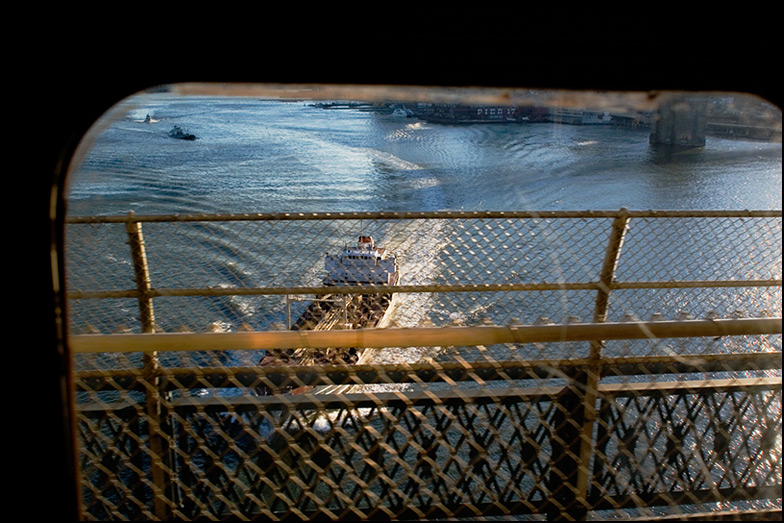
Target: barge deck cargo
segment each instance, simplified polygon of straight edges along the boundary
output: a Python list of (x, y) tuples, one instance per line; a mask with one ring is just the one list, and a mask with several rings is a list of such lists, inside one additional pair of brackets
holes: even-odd
[[(320, 330), (377, 328), (381, 325), (395, 297), (394, 293), (386, 292), (380, 293), (368, 292), (359, 294), (327, 294), (312, 301), (307, 308), (291, 326), (292, 330)], [(367, 285), (369, 291), (374, 286), (399, 285), (400, 278), (395, 255), (380, 247), (376, 247), (372, 236), (360, 236), (355, 247), (346, 247), (337, 255), (326, 254), (325, 267), (327, 275), (324, 280), (325, 286)], [(292, 349), (270, 352), (263, 358), (261, 365), (281, 364), (286, 365), (330, 364), (355, 364), (362, 354), (355, 347), (322, 350)]]

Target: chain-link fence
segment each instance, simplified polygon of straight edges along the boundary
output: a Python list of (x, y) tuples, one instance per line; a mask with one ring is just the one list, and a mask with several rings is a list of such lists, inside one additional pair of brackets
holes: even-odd
[[(781, 507), (781, 212), (620, 212), (472, 212), (72, 218), (66, 228), (68, 305), (77, 389), (78, 428), (84, 516), (89, 519), (254, 518), (401, 519), (499, 516), (565, 518), (648, 517), (750, 510), (759, 515)], [(400, 280), (388, 285), (324, 285), (324, 259), (366, 233), (396, 257)]]

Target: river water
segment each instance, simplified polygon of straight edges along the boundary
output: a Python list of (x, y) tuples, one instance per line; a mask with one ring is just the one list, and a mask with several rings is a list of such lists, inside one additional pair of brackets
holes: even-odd
[[(72, 173), (69, 200), (71, 215), (128, 213), (147, 214), (205, 212), (265, 212), (499, 210), (674, 209), (781, 209), (781, 144), (738, 141), (708, 137), (706, 147), (667, 155), (649, 144), (649, 130), (594, 125), (518, 124), (446, 125), (358, 110), (327, 110), (301, 102), (282, 102), (229, 98), (184, 98), (164, 93), (138, 96), (126, 102), (128, 110), (100, 133), (83, 163)], [(199, 136), (195, 141), (174, 140), (167, 134), (176, 124)]]
[[(113, 118), (103, 122), (89, 150), (69, 175), (68, 210), (70, 216), (148, 214), (480, 210), (500, 211), (601, 210), (781, 209), (782, 144), (707, 137), (706, 147), (670, 152), (649, 144), (649, 130), (601, 125), (561, 125), (549, 123), (443, 124), (358, 109), (323, 109), (311, 103), (223, 97), (183, 97), (168, 93), (138, 95), (120, 104)], [(177, 250), (177, 238), (155, 238), (151, 227), (144, 229), (151, 253), (164, 242), (171, 257), (164, 265), (199, 260), (182, 273), (184, 280), (167, 280), (175, 271), (151, 260), (153, 285), (164, 287), (231, 286), (265, 286), (271, 278), (285, 282), (285, 276), (251, 268), (260, 255), (244, 246), (241, 235), (215, 224), (213, 239)], [(280, 296), (268, 303), (242, 296), (201, 301), (164, 325), (168, 331), (198, 316), (201, 325), (187, 325), (194, 331), (211, 322), (214, 330), (233, 330), (243, 323), (261, 330), (282, 319)], [(118, 283), (101, 280), (129, 273), (127, 246), (119, 242), (115, 249), (107, 244), (84, 248), (94, 257), (70, 262), (71, 289), (132, 288), (132, 280)], [(397, 308), (397, 326), (415, 326), (424, 315), (436, 325), (451, 321), (470, 323), (503, 308), (501, 303), (434, 303), (410, 297), (406, 306)], [(87, 324), (97, 324), (104, 332), (139, 321), (134, 302), (110, 308), (94, 300), (72, 305), (70, 322), (77, 333)], [(167, 134), (175, 124), (199, 137), (193, 141), (173, 139)], [(302, 271), (317, 283), (322, 250)], [(216, 272), (200, 281), (199, 269), (222, 259)], [(166, 323), (165, 302), (157, 299), (160, 322)], [(77, 276), (89, 267), (89, 280)]]

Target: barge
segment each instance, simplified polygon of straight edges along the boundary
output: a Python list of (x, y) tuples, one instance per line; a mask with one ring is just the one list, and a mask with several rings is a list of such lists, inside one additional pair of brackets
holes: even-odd
[[(382, 247), (377, 247), (372, 236), (359, 236), (356, 246), (346, 246), (336, 255), (327, 254), (324, 261), (326, 274), (322, 284), (329, 287), (352, 286), (368, 286), (368, 291), (354, 294), (330, 293), (316, 298), (290, 327), (291, 330), (321, 330), (373, 328), (381, 326), (392, 305), (395, 294), (391, 292), (373, 292), (373, 286), (396, 286), (401, 281), (395, 254)], [(261, 360), (261, 365), (355, 364), (361, 356), (361, 349), (351, 347), (319, 350), (307, 349), (292, 349), (270, 352)]]

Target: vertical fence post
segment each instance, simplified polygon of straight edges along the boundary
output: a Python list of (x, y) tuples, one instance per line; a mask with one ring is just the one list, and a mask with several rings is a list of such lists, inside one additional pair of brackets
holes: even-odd
[[(599, 287), (595, 308), (593, 322), (605, 322), (607, 317), (607, 313), (609, 297), (620, 257), (622, 247), (624, 242), (629, 221), (629, 214), (627, 209), (621, 208), (612, 225), (612, 229), (600, 276)], [(597, 350), (601, 349), (602, 342), (595, 342), (600, 345)]]
[(155, 324), (154, 313), (152, 301), (150, 294), (151, 288), (151, 284), (147, 262), (145, 246), (141, 227), (141, 223), (134, 219), (134, 213), (130, 211), (126, 225), (126, 229), (129, 239), (129, 245), (131, 252), (138, 295), (137, 296), (140, 312), (140, 320), (143, 333), (150, 333), (154, 332)]
[[(587, 371), (585, 387), (583, 426), (580, 450), (581, 466), (579, 470), (577, 487), (579, 492), (583, 494), (587, 500), (589, 495), (590, 459), (594, 454), (593, 428), (597, 415), (596, 406), (598, 385), (601, 378), (601, 359), (604, 340), (590, 340), (590, 365)], [(616, 277), (616, 273), (622, 249), (629, 226), (629, 211), (622, 207), (613, 222), (610, 236), (601, 271), (598, 290), (593, 319), (594, 323), (602, 323), (607, 321), (610, 294)]]
[[(589, 362), (585, 370), (579, 370), (570, 378), (570, 382), (557, 399), (556, 412), (554, 424), (556, 431), (553, 438), (553, 470), (551, 470), (550, 489), (557, 503), (550, 505), (548, 519), (565, 519), (584, 520), (589, 508), (590, 460), (593, 454), (593, 428), (597, 416), (596, 405), (601, 369), (601, 355), (604, 344), (602, 340), (591, 340)], [(601, 323), (606, 321), (610, 294), (629, 222), (628, 209), (622, 208), (614, 220), (599, 279), (593, 322)]]
[[(151, 457), (151, 470), (153, 489), (153, 509), (157, 518), (166, 520), (167, 516), (165, 497), (166, 483), (163, 463), (164, 445), (161, 435), (162, 423), (162, 408), (160, 384), (160, 370), (157, 352), (143, 353), (143, 375), (146, 383), (145, 406)], [(126, 231), (128, 235), (136, 282), (142, 332), (152, 334), (155, 330), (155, 321), (151, 293), (151, 285), (144, 241), (140, 222), (134, 219), (134, 213), (130, 211), (126, 225)]]

